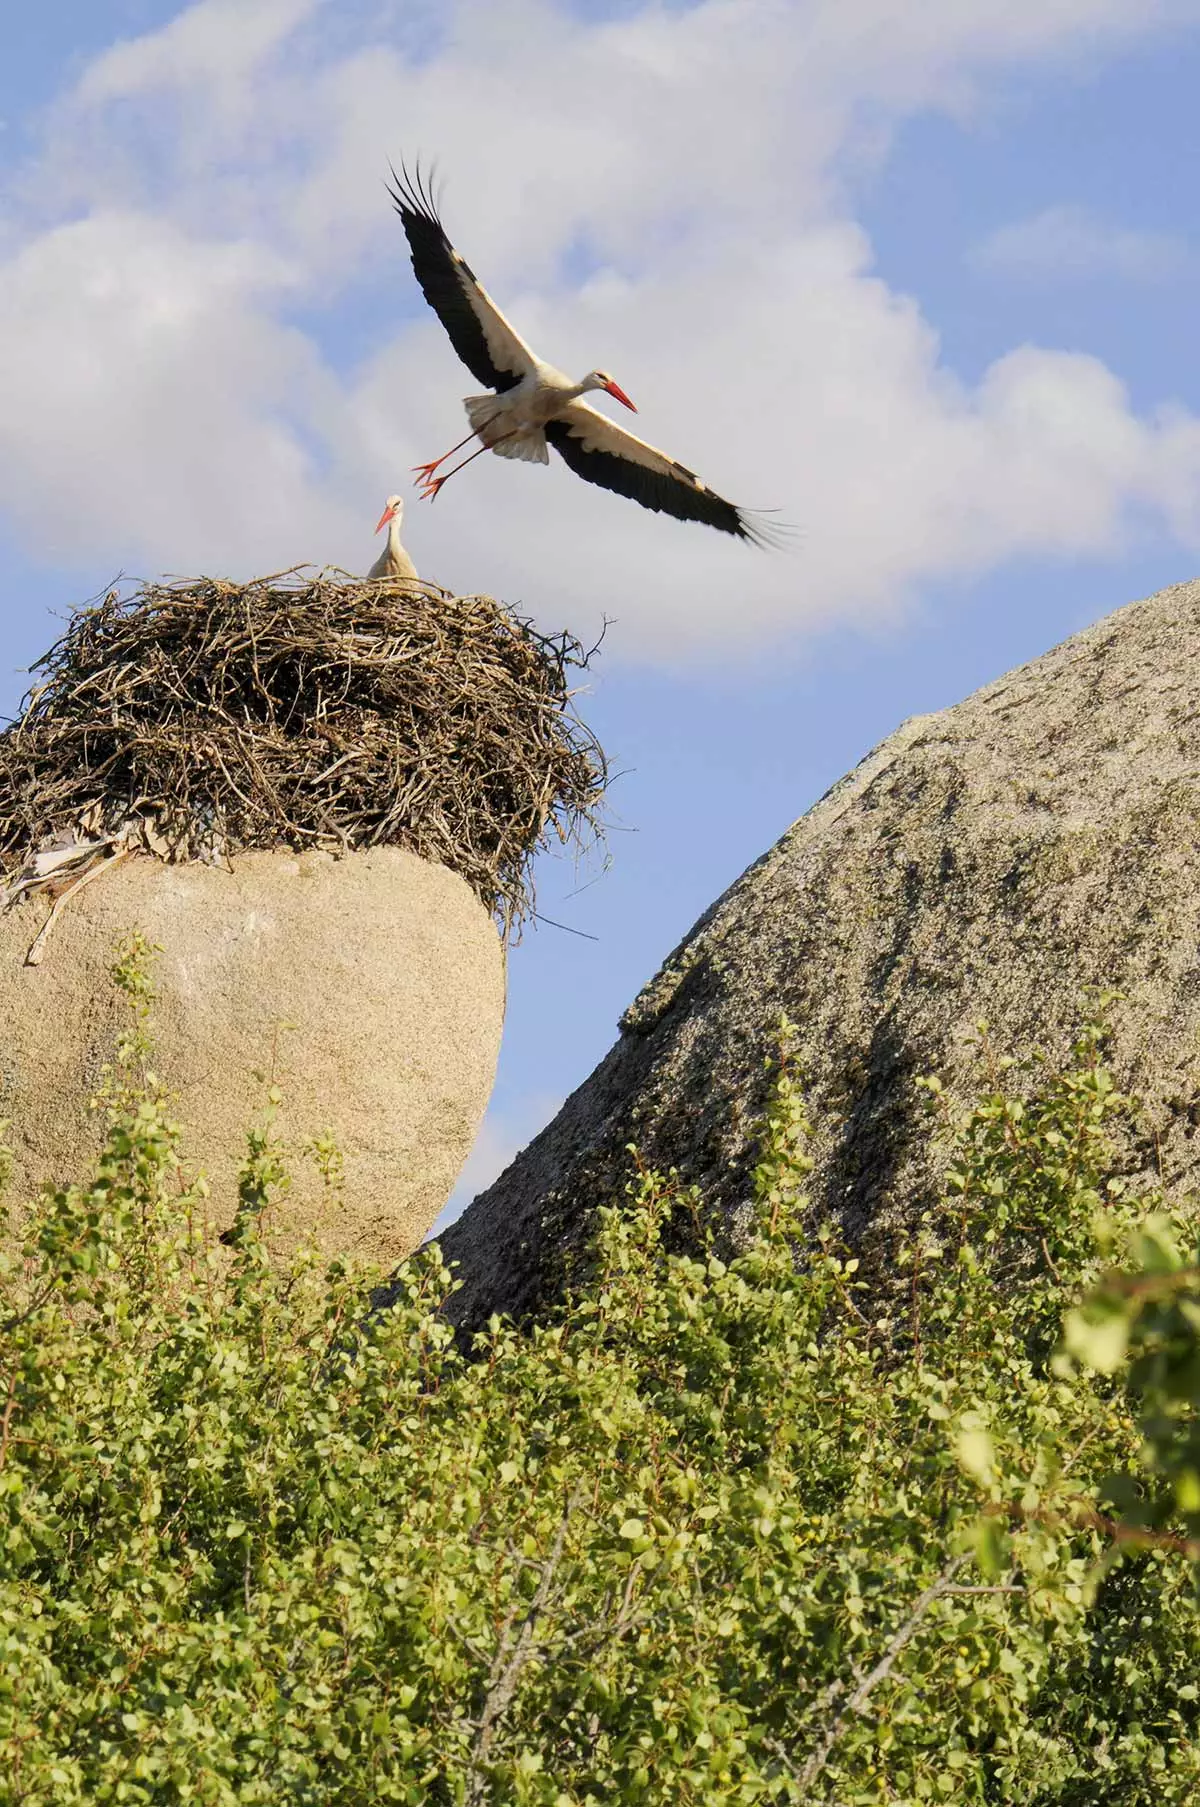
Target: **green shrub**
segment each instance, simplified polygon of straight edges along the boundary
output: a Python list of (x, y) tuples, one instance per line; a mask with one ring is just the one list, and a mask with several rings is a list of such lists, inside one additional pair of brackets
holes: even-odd
[[(0, 1278), (0, 1797), (24, 1803), (671, 1803), (1182, 1803), (1200, 1798), (1197, 1690), (1200, 1626), (1188, 1562), (1168, 1543), (1120, 1544), (1103, 1499), (1104, 1476), (1138, 1462), (1137, 1411), (1117, 1378), (1087, 1377), (1053, 1348), (1064, 1308), (1102, 1280), (1093, 1220), (1131, 1234), (1139, 1213), (1109, 1182), (1108, 1122), (1127, 1108), (1102, 1065), (1100, 1030), (1087, 1028), (1068, 1072), (1047, 1074), (1032, 1105), (995, 1090), (947, 1128), (956, 1150), (949, 1192), (895, 1257), (903, 1280), (885, 1313), (834, 1235), (803, 1236), (806, 1119), (784, 1039), (756, 1172), (756, 1230), (745, 1252), (724, 1260), (702, 1231), (699, 1202), (671, 1177), (640, 1173), (598, 1226), (595, 1275), (551, 1323), (520, 1333), (497, 1320), (465, 1360), (437, 1311), (454, 1282), (434, 1249), (409, 1261), (395, 1307), (364, 1319), (369, 1272), (268, 1259), (270, 1201), (285, 1168), (268, 1126), (254, 1135), (230, 1248), (205, 1227), (203, 1188), (187, 1180), (143, 1028), (149, 994), (138, 950), (120, 969), (141, 1016), (109, 1088), (107, 1141), (93, 1177), (38, 1201)], [(698, 1225), (692, 1254), (666, 1253), (663, 1229), (691, 1209)]]

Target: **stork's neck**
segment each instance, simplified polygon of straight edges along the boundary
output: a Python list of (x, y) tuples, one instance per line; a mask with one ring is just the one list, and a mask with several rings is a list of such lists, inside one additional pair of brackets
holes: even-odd
[(556, 406), (563, 406), (581, 397), (593, 387), (586, 377), (575, 382), (562, 372), (548, 366), (540, 381), (531, 386), (532, 392), (539, 397), (552, 397)]
[(403, 549), (401, 544), (400, 531), (401, 523), (399, 514), (393, 514), (389, 524), (387, 544), (389, 553), (394, 557), (399, 555)]

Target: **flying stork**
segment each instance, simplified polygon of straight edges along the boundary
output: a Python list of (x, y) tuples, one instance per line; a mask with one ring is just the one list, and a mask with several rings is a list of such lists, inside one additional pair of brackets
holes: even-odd
[(376, 535), (388, 524), (389, 530), (385, 548), (368, 573), (369, 579), (386, 578), (420, 582), (418, 573), (410, 556), (400, 541), (400, 527), (403, 515), (403, 499), (398, 495), (392, 495), (387, 498), (383, 512), (375, 530)]
[[(494, 392), (463, 398), (472, 431), (438, 460), (415, 467), (424, 497), (433, 499), (448, 479), (487, 449), (504, 457), (549, 463), (549, 444), (577, 475), (648, 507), (686, 521), (697, 521), (758, 545), (772, 544), (772, 525), (714, 493), (694, 472), (597, 411), (580, 398), (588, 392), (603, 390), (635, 413), (634, 404), (608, 373), (594, 369), (578, 382), (538, 358), (503, 315), (449, 239), (441, 223), (430, 188), (418, 166), (412, 179), (403, 167), (389, 191), (406, 233), (417, 280), (465, 366)], [(469, 456), (438, 477), (437, 469), (476, 437), (482, 442)]]

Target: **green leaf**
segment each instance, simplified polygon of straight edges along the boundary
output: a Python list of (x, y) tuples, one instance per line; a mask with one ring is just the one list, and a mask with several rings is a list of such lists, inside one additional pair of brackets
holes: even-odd
[(1181, 1512), (1188, 1514), (1200, 1514), (1200, 1475), (1195, 1468), (1185, 1467), (1176, 1474), (1174, 1481), (1174, 1487), (1176, 1502)]
[(1128, 1350), (1130, 1327), (1129, 1313), (1122, 1301), (1100, 1295), (1083, 1306), (1068, 1311), (1064, 1319), (1063, 1340), (1069, 1352), (1092, 1369), (1105, 1374), (1114, 1373), (1124, 1360)]
[(1005, 1526), (997, 1516), (989, 1514), (980, 1517), (974, 1524), (972, 1538), (972, 1547), (978, 1568), (988, 1581), (994, 1580), (1009, 1567), (1011, 1541)]
[(994, 1465), (994, 1446), (992, 1438), (986, 1428), (978, 1425), (966, 1425), (959, 1428), (955, 1440), (955, 1451), (959, 1462), (964, 1469), (975, 1478), (984, 1482), (990, 1480)]

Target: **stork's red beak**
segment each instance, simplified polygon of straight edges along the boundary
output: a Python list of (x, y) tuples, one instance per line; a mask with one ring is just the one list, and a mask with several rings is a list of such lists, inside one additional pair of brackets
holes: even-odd
[(386, 507), (380, 519), (374, 532), (377, 533), (392, 519), (396, 511), (394, 506), (390, 507)]
[(633, 412), (638, 411), (635, 405), (613, 380), (604, 385), (608, 393)]

